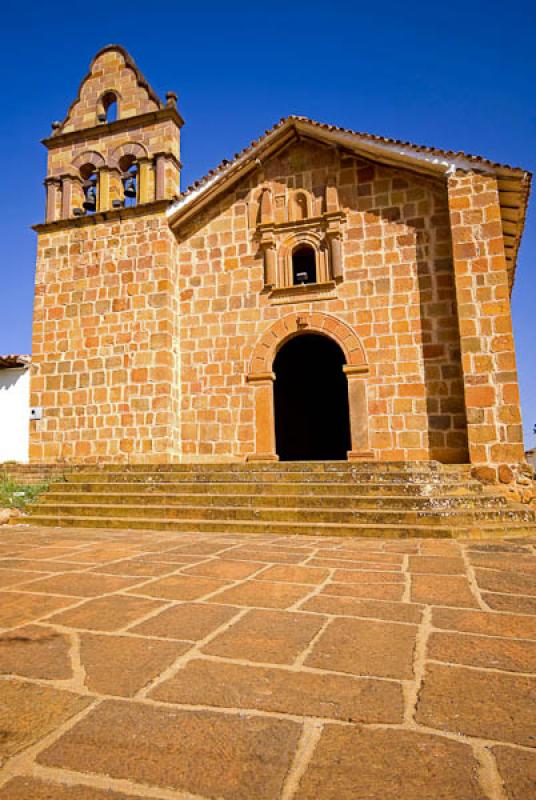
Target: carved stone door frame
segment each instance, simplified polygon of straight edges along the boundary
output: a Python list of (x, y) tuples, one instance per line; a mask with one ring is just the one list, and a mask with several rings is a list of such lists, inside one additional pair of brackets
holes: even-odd
[(274, 397), (274, 382), (273, 361), (278, 351), (289, 338), (305, 333), (318, 333), (333, 339), (343, 351), (346, 362), (343, 369), (348, 381), (348, 392), (351, 444), (351, 449), (348, 453), (348, 460), (370, 460), (372, 456), (369, 446), (366, 380), (369, 370), (362, 344), (353, 330), (345, 323), (333, 316), (320, 312), (306, 313), (293, 313), (280, 318), (263, 334), (255, 347), (247, 380), (254, 390), (255, 416), (255, 452), (247, 457), (247, 461), (277, 461), (275, 432)]

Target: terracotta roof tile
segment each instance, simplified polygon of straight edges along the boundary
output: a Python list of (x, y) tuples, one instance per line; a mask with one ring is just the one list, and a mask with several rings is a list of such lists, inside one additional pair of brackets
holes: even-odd
[[(354, 149), (358, 155), (361, 148), (367, 157), (388, 163), (396, 162), (409, 169), (419, 169), (419, 165), (427, 172), (431, 171), (445, 176), (458, 169), (490, 172), (496, 176), (499, 186), (501, 213), (510, 284), (512, 286), (518, 249), (523, 231), (532, 175), (529, 171), (459, 151), (446, 150), (367, 133), (360, 133), (350, 129), (315, 121), (303, 116), (290, 115), (282, 119), (259, 138), (253, 141), (231, 160), (225, 159), (217, 166), (182, 192), (167, 211), (172, 226), (191, 215), (197, 213), (201, 207), (252, 166), (257, 158), (262, 157), (262, 149), (276, 140), (278, 134), (295, 131), (300, 135), (330, 134), (334, 136), (332, 144)], [(340, 141), (344, 137), (350, 138), (354, 141)]]
[(253, 151), (277, 130), (293, 122), (301, 122), (316, 128), (327, 131), (351, 135), (366, 140), (380, 144), (404, 147), (408, 148), (415, 152), (424, 153), (447, 159), (464, 159), (478, 165), (492, 169), (504, 169), (526, 173), (524, 169), (492, 161), (482, 156), (468, 154), (460, 151), (445, 150), (425, 145), (420, 145), (405, 141), (378, 135), (356, 131), (351, 129), (316, 121), (304, 116), (290, 115), (280, 119), (278, 123), (266, 130), (260, 138), (254, 140), (241, 151), (235, 154), (232, 160), (224, 159), (214, 168), (205, 174), (202, 178), (195, 181), (184, 191), (179, 196), (179, 201), (198, 189), (217, 175), (224, 172), (242, 158)]
[(0, 355), (0, 369), (7, 369), (28, 366), (31, 362), (31, 355), (11, 354), (7, 355)]

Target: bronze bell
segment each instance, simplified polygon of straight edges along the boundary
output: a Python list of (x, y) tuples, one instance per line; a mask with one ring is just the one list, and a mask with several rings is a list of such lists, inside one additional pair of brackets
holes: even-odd
[(94, 181), (88, 180), (83, 183), (84, 198), (83, 207), (87, 211), (96, 211), (97, 192), (96, 185)]
[(136, 177), (133, 173), (128, 172), (124, 174), (122, 179), (125, 197), (136, 198), (137, 194)]

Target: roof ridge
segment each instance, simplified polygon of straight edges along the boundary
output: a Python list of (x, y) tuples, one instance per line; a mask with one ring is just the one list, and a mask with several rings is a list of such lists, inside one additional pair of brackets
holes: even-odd
[(31, 362), (32, 358), (31, 355), (25, 354), (8, 354), (4, 355), (0, 355), (0, 369), (5, 369), (21, 367), (28, 366)]
[(248, 144), (231, 159), (224, 158), (218, 165), (193, 182), (179, 195), (178, 200), (184, 199), (193, 192), (198, 190), (219, 173), (232, 166), (262, 143), (272, 134), (287, 123), (294, 121), (303, 122), (323, 130), (355, 136), (385, 145), (393, 145), (410, 148), (416, 152), (425, 153), (451, 159), (463, 159), (492, 168), (499, 168), (531, 174), (526, 170), (520, 167), (493, 161), (482, 156), (469, 154), (462, 151), (446, 150), (428, 145), (419, 144), (380, 135), (356, 131), (352, 129), (321, 122), (303, 115), (290, 114), (282, 118), (259, 137)]
[[(498, 183), (503, 235), (508, 238), (509, 251), (507, 255), (512, 285), (517, 255), (525, 221), (532, 176), (528, 170), (492, 161), (484, 157), (412, 143), (384, 136), (358, 132), (351, 129), (320, 122), (301, 115), (289, 115), (282, 118), (258, 138), (234, 155), (233, 159), (224, 159), (201, 178), (195, 181), (182, 192), (168, 208), (167, 215), (172, 226), (193, 213), (231, 182), (253, 168), (257, 161), (260, 165), (263, 155), (262, 148), (269, 145), (275, 136), (283, 134), (286, 128), (295, 130), (298, 135), (315, 137), (316, 130), (319, 139), (323, 137), (334, 147), (341, 146), (355, 151), (356, 156), (363, 152), (367, 158), (389, 164), (395, 164), (426, 173), (438, 174), (446, 178), (459, 170), (467, 172), (473, 170), (492, 174)], [(510, 196), (513, 192), (517, 199), (516, 207), (520, 213), (514, 222), (509, 215)], [(515, 230), (506, 231), (505, 225), (515, 226)], [(504, 195), (504, 205), (501, 197), (501, 190)]]

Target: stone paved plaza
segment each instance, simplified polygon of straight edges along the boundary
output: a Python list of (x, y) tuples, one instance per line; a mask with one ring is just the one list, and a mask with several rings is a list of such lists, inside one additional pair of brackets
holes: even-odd
[(531, 800), (536, 794), (536, 539), (482, 541), (295, 538), (51, 529), (16, 526), (2, 529), (0, 548), (0, 800), (133, 800), (137, 798), (221, 798), (253, 800)]

